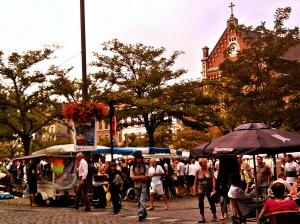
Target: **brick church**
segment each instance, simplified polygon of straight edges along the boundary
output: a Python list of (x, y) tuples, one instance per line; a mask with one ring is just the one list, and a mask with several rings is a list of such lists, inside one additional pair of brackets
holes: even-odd
[[(210, 53), (209, 48), (206, 46), (202, 48), (203, 52), (202, 67), (202, 78), (205, 79), (215, 80), (218, 79), (221, 73), (219, 66), (224, 60), (224, 51), (229, 48), (231, 51), (229, 56), (233, 61), (237, 56), (237, 52), (247, 48), (247, 45), (243, 37), (244, 33), (240, 32), (236, 32), (235, 26), (236, 28), (238, 25), (238, 19), (234, 17), (233, 10), (234, 4), (231, 3), (229, 7), (231, 8), (231, 15), (227, 22), (227, 26), (225, 30), (214, 47)], [(294, 48), (289, 50), (285, 56), (285, 59), (290, 60), (300, 61), (300, 44)]]

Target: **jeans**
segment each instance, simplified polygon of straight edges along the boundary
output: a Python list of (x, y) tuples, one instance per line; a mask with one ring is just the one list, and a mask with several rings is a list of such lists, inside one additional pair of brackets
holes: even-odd
[(135, 188), (136, 198), (137, 196), (138, 202), (138, 209), (139, 207), (138, 213), (138, 217), (142, 217), (144, 220), (147, 216), (146, 205), (147, 192), (147, 188), (146, 186), (142, 186), (142, 188)]
[(216, 214), (216, 208), (214, 200), (212, 200), (210, 196), (211, 192), (210, 191), (206, 191), (204, 192), (199, 192), (198, 197), (199, 207), (201, 216), (202, 215), (204, 215), (204, 201), (205, 195), (208, 199), (208, 203), (209, 202), (212, 213), (212, 214)]
[(228, 206), (229, 200), (228, 196), (220, 196), (220, 200), (221, 212), (226, 213), (228, 212)]

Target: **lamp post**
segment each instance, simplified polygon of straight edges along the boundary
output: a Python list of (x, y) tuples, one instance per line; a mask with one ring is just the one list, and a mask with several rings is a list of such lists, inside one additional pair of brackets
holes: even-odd
[(183, 144), (185, 140), (186, 139), (180, 139), (180, 146), (182, 152), (183, 150)]
[(84, 0), (80, 0), (80, 15), (81, 33), (81, 47), (82, 65), (82, 100), (84, 101), (88, 101), (88, 83), (87, 78), (86, 59), (86, 43), (85, 24), (85, 7)]
[(115, 113), (115, 101), (113, 100), (111, 100), (108, 102), (109, 106), (109, 115), (110, 131), (110, 149), (111, 157), (111, 161), (114, 162), (113, 154), (114, 146), (113, 129), (113, 120)]

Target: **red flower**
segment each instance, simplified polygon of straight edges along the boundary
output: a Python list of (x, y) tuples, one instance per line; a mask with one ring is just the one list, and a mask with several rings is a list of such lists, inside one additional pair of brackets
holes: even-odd
[(90, 102), (82, 101), (76, 101), (72, 103), (67, 103), (63, 105), (62, 112), (64, 117), (75, 122), (82, 123), (90, 121), (93, 117), (96, 117), (98, 121), (99, 120), (106, 116), (108, 111), (107, 106), (103, 103), (95, 101)]

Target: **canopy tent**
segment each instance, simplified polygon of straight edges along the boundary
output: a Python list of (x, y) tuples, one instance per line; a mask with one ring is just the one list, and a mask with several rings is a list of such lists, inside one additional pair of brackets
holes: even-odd
[(153, 159), (151, 158), (160, 159), (173, 159), (180, 158), (180, 156), (176, 155), (169, 154), (165, 153), (159, 153), (155, 154), (146, 154), (142, 156), (146, 159)]
[[(113, 150), (113, 154), (126, 155), (133, 155), (135, 152), (148, 153), (148, 148), (133, 148), (125, 147), (121, 148), (117, 147), (114, 147)], [(109, 147), (105, 148), (98, 148), (94, 151), (90, 152), (95, 155), (100, 154), (110, 154), (111, 152)]]
[(155, 147), (149, 147), (149, 154), (155, 154), (159, 153), (162, 154), (160, 153), (170, 154), (170, 150), (169, 148)]
[(230, 133), (215, 139), (209, 142), (200, 145), (196, 147), (191, 150), (191, 157), (200, 157), (204, 155), (214, 155), (218, 156), (227, 155), (247, 155), (266, 154), (273, 155), (281, 153), (296, 152), (300, 151), (300, 135), (298, 134), (274, 129), (267, 125), (262, 123), (247, 123), (249, 124), (244, 124), (234, 129), (234, 131)]
[[(39, 150), (32, 153), (32, 155), (52, 154), (61, 154), (73, 152), (76, 152), (74, 144), (64, 144), (60, 145), (56, 145), (49, 147), (45, 149)], [(110, 149), (109, 147), (99, 145), (98, 144), (97, 149)]]
[(33, 152), (32, 155), (36, 155), (49, 154), (55, 154), (64, 153), (73, 152), (75, 151), (74, 144), (64, 144), (62, 145), (57, 145), (51, 146), (47, 148)]

